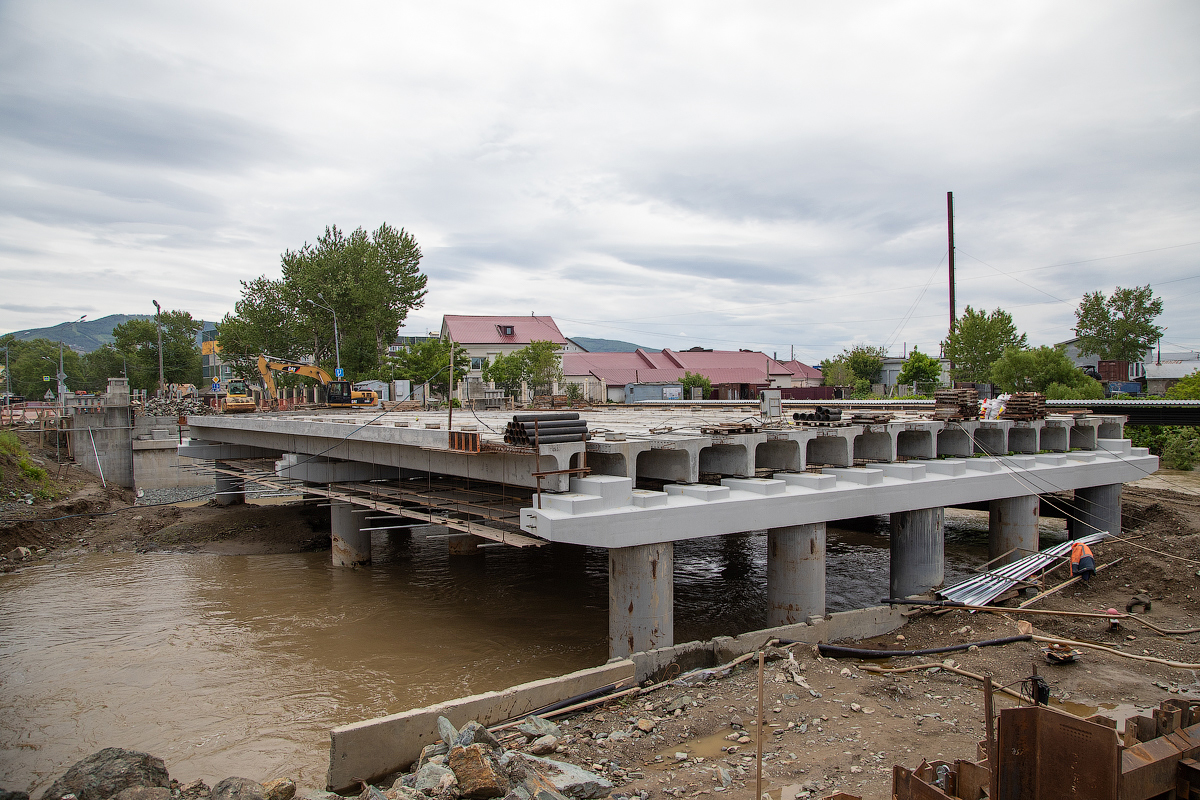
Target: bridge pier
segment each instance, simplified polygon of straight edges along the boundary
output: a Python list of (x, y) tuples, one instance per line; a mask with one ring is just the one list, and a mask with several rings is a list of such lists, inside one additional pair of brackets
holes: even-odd
[(331, 505), (332, 562), (334, 566), (353, 567), (371, 564), (371, 532), (361, 530), (366, 515), (354, 513), (355, 505), (334, 500)]
[(1121, 483), (1075, 489), (1075, 514), (1080, 522), (1072, 525), (1072, 536), (1076, 538), (1100, 531), (1106, 531), (1114, 535), (1119, 535), (1121, 531)]
[(993, 569), (1029, 556), (1039, 549), (1039, 498), (1035, 495), (992, 500), (989, 505), (989, 569)]
[(609, 657), (619, 657), (673, 644), (673, 542), (609, 549)]
[[(235, 476), (216, 472), (215, 485), (216, 492), (214, 496), (218, 505), (227, 506), (245, 503), (245, 480), (241, 475)], [(216, 468), (226, 470), (237, 470), (236, 466), (217, 461)]]
[(767, 626), (773, 627), (806, 622), (810, 616), (825, 616), (825, 579), (826, 523), (816, 523), (768, 529), (767, 588)]
[(903, 598), (923, 594), (944, 584), (944, 507), (891, 513), (890, 518), (891, 533), (890, 538), (890, 597)]
[(449, 555), (454, 556), (466, 556), (477, 555), (481, 552), (478, 548), (478, 544), (489, 541), (481, 537), (468, 533), (453, 533), (448, 536), (448, 547)]

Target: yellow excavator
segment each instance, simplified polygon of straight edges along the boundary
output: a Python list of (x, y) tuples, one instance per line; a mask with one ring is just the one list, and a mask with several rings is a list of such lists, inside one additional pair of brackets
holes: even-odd
[(235, 379), (228, 382), (226, 397), (221, 400), (221, 412), (226, 413), (245, 413), (257, 411), (257, 406), (251, 388), (244, 380)]
[(371, 390), (354, 390), (351, 381), (334, 379), (325, 370), (315, 365), (264, 356), (258, 358), (258, 366), (267, 397), (272, 401), (277, 400), (277, 390), (271, 372), (283, 372), (310, 377), (320, 382), (327, 390), (327, 404), (333, 408), (369, 407), (378, 405), (379, 399), (377, 393)]

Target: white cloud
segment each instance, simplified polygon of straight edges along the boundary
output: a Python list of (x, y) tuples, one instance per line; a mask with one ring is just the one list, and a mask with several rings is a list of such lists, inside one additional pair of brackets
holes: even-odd
[[(754, 347), (816, 360), (856, 341), (935, 350), (946, 322), (944, 197), (956, 191), (960, 306), (1008, 307), (1034, 343), (1067, 339), (1079, 295), (1115, 285), (1158, 284), (1172, 341), (1200, 347), (1200, 278), (1200, 246), (1156, 250), (1198, 240), (1198, 9), (1191, 3), (1026, 2), (994, 7), (954, 3), (560, 4), (211, 4), (199, 5), (47, 3), (3, 6), (0, 17), (0, 274), (8, 290), (0, 330), (53, 324), (69, 313), (136, 313), (153, 298), (213, 320), (232, 308), (241, 279), (277, 272), (279, 253), (317, 237), (326, 225), (373, 228), (383, 221), (410, 229), (425, 250), (430, 296), (406, 327), (435, 329), (441, 313), (550, 313), (568, 334), (628, 339), (650, 346)], [(1146, 250), (1158, 251), (1052, 269), (1020, 270)]]

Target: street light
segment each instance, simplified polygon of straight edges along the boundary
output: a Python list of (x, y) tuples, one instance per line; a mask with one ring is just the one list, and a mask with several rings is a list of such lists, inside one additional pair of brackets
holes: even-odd
[[(343, 377), (341, 374), (339, 337), (336, 310), (330, 306), (323, 303), (318, 303), (308, 298), (309, 302), (327, 310), (333, 315), (335, 340), (335, 355), (339, 377)], [(324, 301), (323, 293), (318, 292), (317, 297)]]
[(158, 343), (159, 384), (159, 391), (160, 395), (165, 390), (164, 377), (161, 326), (160, 316), (161, 307), (157, 300), (151, 300), (156, 309), (156, 323)]
[[(57, 380), (58, 393), (61, 405), (65, 411), (66, 402), (65, 398), (66, 386), (65, 382), (67, 377), (64, 370), (64, 347), (62, 338), (60, 334), (59, 347), (59, 358)], [(68, 324), (75, 325), (84, 320), (87, 316), (86, 314)]]

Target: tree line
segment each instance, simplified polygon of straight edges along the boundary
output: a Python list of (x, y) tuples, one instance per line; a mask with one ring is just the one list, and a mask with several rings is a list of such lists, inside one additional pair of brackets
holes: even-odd
[[(952, 362), (951, 377), (958, 381), (996, 384), (1003, 392), (1037, 391), (1052, 399), (1098, 399), (1104, 396), (1102, 384), (1076, 367), (1062, 346), (1028, 347), (1026, 334), (1018, 332), (1010, 314), (998, 307), (990, 313), (967, 306), (941, 345), (943, 356)], [(1102, 360), (1140, 361), (1163, 332), (1155, 322), (1164, 307), (1148, 286), (1129, 288), (1117, 287), (1109, 297), (1098, 291), (1085, 294), (1075, 313), (1077, 344), (1081, 356), (1096, 355)], [(857, 397), (869, 395), (872, 384), (878, 383), (887, 349), (860, 344), (843, 350), (838, 356), (821, 362), (825, 385), (850, 386)], [(915, 349), (905, 362), (898, 383), (915, 385), (927, 395), (940, 382), (941, 366), (938, 360)]]

